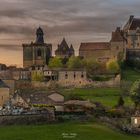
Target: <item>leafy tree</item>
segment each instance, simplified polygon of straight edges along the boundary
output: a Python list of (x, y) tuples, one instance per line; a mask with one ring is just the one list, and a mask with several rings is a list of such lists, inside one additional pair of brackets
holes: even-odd
[(97, 69), (98, 70), (100, 66), (98, 62), (94, 60), (89, 59), (91, 60), (86, 60), (86, 66), (87, 72), (89, 76), (89, 77), (95, 73), (95, 70), (97, 73)]
[(41, 72), (33, 71), (31, 75), (32, 79), (32, 81), (40, 81), (40, 82), (44, 80), (44, 77), (43, 72)]
[(62, 58), (61, 57), (61, 62), (63, 66), (67, 66), (66, 65), (69, 59), (66, 57)]
[(106, 66), (107, 70), (111, 73), (115, 73), (119, 72), (120, 68), (118, 63), (116, 59), (110, 59), (106, 64)]
[(78, 58), (80, 57), (71, 56), (68, 61), (67, 64), (68, 68), (72, 69), (77, 68), (83, 68), (82, 59)]
[(95, 74), (105, 73), (106, 70), (104, 69), (106, 69), (105, 64), (97, 62), (96, 60), (90, 59), (86, 59), (88, 60), (83, 60), (83, 64), (85, 67), (87, 71), (88, 77), (91, 78), (94, 76), (95, 76)]
[(140, 104), (140, 80), (138, 80), (135, 82), (134, 83), (131, 88), (130, 93), (131, 98), (134, 103), (135, 103), (135, 107), (138, 107)]
[(124, 102), (125, 104), (123, 97), (121, 95), (118, 101), (118, 105), (116, 106), (120, 107), (124, 106)]
[(53, 57), (55, 58), (51, 58), (48, 65), (49, 68), (61, 68), (62, 66), (62, 62), (60, 57)]

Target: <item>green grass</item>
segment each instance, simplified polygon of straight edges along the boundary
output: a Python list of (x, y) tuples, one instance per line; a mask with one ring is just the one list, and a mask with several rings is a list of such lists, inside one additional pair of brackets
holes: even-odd
[(139, 79), (140, 79), (140, 72), (137, 71), (131, 68), (128, 67), (126, 68), (122, 71), (122, 76), (123, 80), (129, 81), (133, 83), (134, 82)]
[[(71, 97), (71, 96), (74, 97), (74, 96), (76, 97), (80, 97), (84, 99), (90, 100), (96, 102), (101, 102), (103, 105), (112, 107), (116, 105), (121, 94), (123, 93), (121, 89), (119, 88), (92, 88), (88, 89), (66, 89), (61, 91), (66, 98), (67, 99)], [(126, 96), (124, 98), (126, 106), (127, 105), (132, 105), (132, 101), (131, 101), (130, 97)]]
[[(65, 139), (84, 140), (139, 140), (140, 138), (140, 137), (136, 136), (130, 136), (109, 128), (108, 127), (94, 122), (88, 123), (77, 123), (79, 122), (73, 123), (68, 122), (66, 123), (58, 124), (40, 125), (36, 126), (32, 125), (28, 126), (10, 126), (0, 127), (0, 140), (61, 140)], [(66, 134), (74, 133), (78, 135), (74, 138), (63, 138), (62, 134), (64, 133), (68, 133)]]

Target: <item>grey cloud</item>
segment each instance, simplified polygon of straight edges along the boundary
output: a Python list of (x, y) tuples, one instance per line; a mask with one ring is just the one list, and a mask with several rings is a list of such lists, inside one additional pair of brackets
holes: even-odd
[[(50, 41), (60, 37), (61, 36), (66, 36), (69, 34), (72, 36), (77, 36), (83, 35), (90, 39), (92, 34), (96, 35), (100, 33), (104, 33), (104, 38), (108, 38), (107, 36), (111, 31), (115, 29), (116, 26), (122, 26), (127, 19), (128, 19), (129, 15), (134, 14), (138, 15), (140, 12), (139, 5), (140, 7), (140, 2), (136, 0), (133, 1), (133, 4), (128, 1), (124, 0), (118, 0), (118, 3), (114, 0), (57, 0), (8, 0), (4, 1), (0, 1), (0, 19), (1, 17), (0, 26), (0, 38), (3, 33), (12, 35), (16, 39), (20, 33), (23, 37), (23, 41), (28, 40), (31, 38), (34, 38), (35, 29), (40, 25), (43, 29)], [(7, 23), (7, 20), (12, 22)], [(81, 40), (85, 40), (82, 37)], [(96, 41), (95, 39), (90, 41)], [(71, 40), (73, 42), (75, 41)], [(133, 8), (133, 13), (132, 11)], [(22, 44), (22, 39), (21, 42)]]

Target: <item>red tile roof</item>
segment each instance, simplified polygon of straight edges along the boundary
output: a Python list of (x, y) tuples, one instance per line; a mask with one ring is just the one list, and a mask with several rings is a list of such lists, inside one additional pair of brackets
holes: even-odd
[(89, 43), (81, 43), (80, 47), (80, 51), (86, 51), (99, 50), (109, 50), (110, 48), (110, 43), (108, 42), (93, 42)]
[(121, 32), (120, 27), (117, 27), (117, 28), (115, 32), (112, 32), (112, 36), (111, 41), (114, 42), (123, 41), (124, 40)]

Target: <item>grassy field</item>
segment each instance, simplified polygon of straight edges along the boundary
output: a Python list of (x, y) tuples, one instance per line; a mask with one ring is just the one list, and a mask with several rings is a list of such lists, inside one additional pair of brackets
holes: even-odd
[[(123, 92), (120, 88), (96, 88), (84, 89), (80, 89), (76, 88), (78, 89), (66, 89), (61, 91), (65, 97), (67, 99), (73, 97), (80, 97), (84, 99), (88, 99), (95, 102), (98, 101), (96, 102), (101, 102), (102, 104), (106, 106), (110, 106), (111, 107), (116, 105), (120, 96)], [(130, 98), (131, 97), (126, 96), (124, 97), (125, 103), (125, 105), (131, 105), (133, 104)]]
[[(140, 138), (140, 137), (136, 136), (129, 136), (120, 132), (111, 129), (106, 126), (92, 122), (93, 123), (73, 123), (67, 122), (69, 123), (55, 124), (44, 125), (32, 126), (34, 125), (26, 126), (10, 126), (0, 127), (0, 140), (61, 140), (66, 139), (81, 140), (123, 140), (139, 140)], [(74, 133), (73, 138), (68, 137), (68, 136), (65, 138), (63, 137), (63, 133), (67, 134), (68, 135), (70, 136), (71, 133)]]
[(139, 79), (140, 79), (140, 72), (139, 72), (135, 70), (132, 70), (134, 69), (127, 67), (129, 68), (125, 68), (122, 72), (122, 76), (123, 80), (129, 81), (133, 83), (134, 82)]

